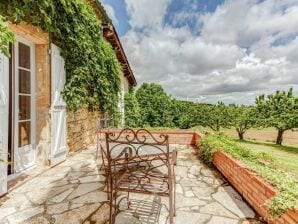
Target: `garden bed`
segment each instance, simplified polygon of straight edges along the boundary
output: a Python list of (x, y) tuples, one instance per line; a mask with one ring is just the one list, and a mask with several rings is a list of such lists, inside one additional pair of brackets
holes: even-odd
[(231, 138), (222, 134), (215, 135), (207, 135), (200, 139), (198, 143), (200, 150), (200, 156), (202, 160), (209, 164), (213, 163), (218, 169), (231, 183), (263, 218), (270, 223), (298, 223), (298, 215), (297, 211), (298, 203), (298, 185), (297, 181), (292, 174), (280, 169), (276, 164), (277, 161), (268, 154), (263, 152), (259, 153), (253, 151), (248, 148), (244, 147), (236, 142)]
[(216, 167), (247, 201), (264, 219), (270, 223), (287, 223), (291, 224), (294, 223), (298, 223), (298, 215), (297, 211), (292, 210), (285, 213), (280, 217), (273, 218), (269, 218), (267, 214), (268, 206), (265, 205), (266, 201), (270, 199), (276, 195), (276, 191), (274, 187), (252, 172), (245, 168), (245, 165), (239, 161), (233, 158), (228, 154), (224, 152), (216, 152), (213, 156), (213, 163)]

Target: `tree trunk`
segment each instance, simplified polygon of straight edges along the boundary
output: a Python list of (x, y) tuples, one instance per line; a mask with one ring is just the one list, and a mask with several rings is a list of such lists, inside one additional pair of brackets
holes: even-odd
[(237, 131), (239, 139), (242, 140), (243, 140), (244, 136), (244, 132), (240, 131)]
[(284, 130), (282, 129), (278, 129), (278, 135), (276, 140), (276, 144), (279, 145), (281, 145), (283, 140), (283, 136)]
[(220, 130), (219, 120), (218, 122), (217, 120), (216, 125), (216, 132), (219, 132)]
[(218, 126), (216, 126), (216, 132), (219, 132), (220, 131), (220, 127)]

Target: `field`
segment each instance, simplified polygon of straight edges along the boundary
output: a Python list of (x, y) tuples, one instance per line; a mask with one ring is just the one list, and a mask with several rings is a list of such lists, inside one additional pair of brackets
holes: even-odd
[[(277, 131), (274, 129), (266, 129), (262, 130), (249, 130), (245, 135), (246, 140), (237, 142), (241, 144), (254, 151), (261, 152), (265, 152), (272, 156), (276, 162), (277, 165), (284, 170), (293, 174), (298, 178), (298, 132), (287, 131), (284, 136), (284, 146), (279, 146), (274, 143), (276, 137)], [(226, 133), (234, 137), (237, 137), (236, 131), (232, 130), (225, 130)]]
[[(245, 139), (254, 140), (265, 142), (275, 142), (277, 135), (277, 130), (273, 128), (268, 128), (266, 129), (259, 130), (257, 129), (252, 129), (247, 131), (244, 136)], [(284, 139), (283, 143), (286, 145), (292, 145), (297, 147), (298, 149), (298, 131), (286, 131), (284, 134)], [(236, 137), (238, 137), (236, 131), (231, 129), (225, 129), (224, 131), (229, 135)]]

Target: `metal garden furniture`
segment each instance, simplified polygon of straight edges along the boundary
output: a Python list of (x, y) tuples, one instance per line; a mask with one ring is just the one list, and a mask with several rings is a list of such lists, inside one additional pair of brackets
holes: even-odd
[[(147, 213), (143, 211), (139, 218), (144, 223), (146, 219), (148, 223), (152, 223), (153, 211), (157, 211), (161, 205), (159, 197), (164, 196), (168, 197), (169, 205), (168, 204), (169, 215), (168, 217), (171, 224), (173, 223), (173, 218), (175, 214), (175, 176), (174, 165), (176, 162), (176, 151), (170, 150), (168, 136), (164, 135), (155, 136), (145, 129), (134, 130), (127, 128), (120, 131), (120, 133), (107, 132), (105, 135), (106, 145), (106, 150), (102, 146), (103, 165), (106, 176), (107, 189), (110, 206), (110, 224), (114, 224), (117, 215), (126, 210), (131, 210), (135, 204), (142, 203), (130, 198), (131, 193), (147, 194), (156, 196), (151, 207)], [(123, 202), (126, 201), (126, 209), (123, 209)], [(123, 192), (127, 194), (124, 197), (119, 195)]]

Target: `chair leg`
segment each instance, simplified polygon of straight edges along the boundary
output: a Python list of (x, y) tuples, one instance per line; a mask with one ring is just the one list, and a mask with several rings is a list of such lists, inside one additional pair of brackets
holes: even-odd
[(173, 200), (171, 196), (169, 198), (169, 209), (170, 207), (169, 212), (170, 220), (170, 224), (173, 224), (174, 211), (173, 210)]
[(173, 207), (174, 211), (174, 215), (176, 218), (176, 178), (175, 173), (173, 170), (174, 176), (173, 174), (174, 186), (173, 192), (174, 196), (174, 203)]
[(114, 224), (113, 219), (113, 200), (112, 195), (111, 193), (109, 197), (108, 195), (109, 199), (109, 204), (110, 208), (109, 215), (109, 224)]
[(108, 182), (107, 177), (105, 181), (105, 182), (107, 190), (107, 200), (110, 200), (110, 194), (109, 181)]
[(96, 140), (97, 144), (96, 149), (96, 162), (98, 158), (99, 144), (98, 133), (96, 133)]
[(171, 224), (175, 223), (173, 222), (174, 212), (174, 208), (173, 204), (174, 206), (173, 189), (173, 181), (172, 177), (173, 179), (172, 175), (170, 175), (169, 184), (169, 212), (170, 220), (170, 224)]
[(110, 178), (111, 178), (110, 174), (108, 172), (104, 172), (106, 173), (105, 177), (105, 181), (107, 194), (107, 200), (108, 200), (112, 199), (110, 197), (110, 195), (112, 191), (111, 186), (111, 182)]

